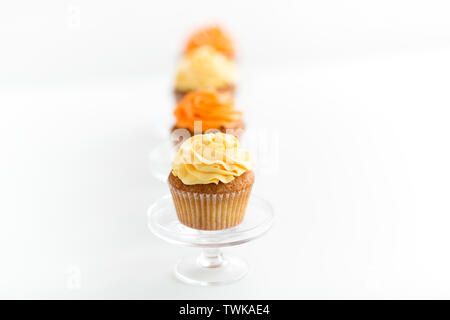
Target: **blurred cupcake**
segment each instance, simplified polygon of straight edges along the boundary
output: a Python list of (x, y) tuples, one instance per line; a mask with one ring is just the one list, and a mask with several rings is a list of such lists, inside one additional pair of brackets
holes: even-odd
[(213, 47), (209, 45), (203, 45), (188, 51), (183, 57), (178, 68), (175, 83), (175, 95), (177, 102), (183, 98), (188, 92), (200, 89), (211, 89), (230, 94), (234, 94), (237, 74), (235, 62)]
[(218, 26), (211, 26), (199, 30), (191, 35), (191, 37), (189, 38), (185, 48), (185, 54), (186, 54), (198, 48), (206, 45), (211, 47), (226, 56), (230, 59), (234, 59), (235, 55), (235, 51), (234, 44), (231, 38), (223, 29)]
[(231, 135), (218, 133), (212, 134), (196, 135), (185, 141), (177, 153), (172, 163), (172, 171), (168, 178), (169, 187), (172, 195), (177, 215), (181, 223), (192, 228), (202, 230), (219, 230), (234, 227), (243, 221), (248, 202), (255, 177), (252, 170), (253, 165), (249, 153), (241, 149), (237, 138)]
[[(200, 90), (189, 92), (183, 99), (179, 101), (174, 112), (176, 123), (172, 130), (174, 143), (178, 143), (180, 138), (185, 139), (195, 134), (210, 132), (213, 130), (234, 135), (239, 138), (245, 127), (243, 120), (243, 113), (235, 108), (234, 99), (229, 93), (223, 93), (211, 90), (202, 89)], [(181, 132), (176, 129), (185, 129), (189, 132)]]

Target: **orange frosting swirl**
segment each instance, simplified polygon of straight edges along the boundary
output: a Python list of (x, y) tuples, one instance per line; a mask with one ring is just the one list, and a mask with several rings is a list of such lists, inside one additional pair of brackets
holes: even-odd
[(211, 90), (196, 90), (188, 93), (178, 104), (174, 112), (176, 119), (176, 126), (182, 128), (186, 128), (194, 132), (194, 121), (202, 121), (202, 131), (204, 132), (211, 129), (228, 128), (234, 128), (238, 123), (242, 121), (242, 112), (235, 109), (233, 97), (227, 93), (221, 93)]
[(185, 50), (185, 54), (199, 47), (206, 45), (210, 46), (230, 58), (234, 58), (235, 52), (233, 42), (230, 38), (220, 27), (216, 26), (210, 26), (212, 27), (203, 28), (192, 34), (188, 41)]

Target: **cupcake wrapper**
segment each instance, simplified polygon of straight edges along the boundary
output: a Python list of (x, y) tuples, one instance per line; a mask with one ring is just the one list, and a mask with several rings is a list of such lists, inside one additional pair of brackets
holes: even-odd
[(220, 230), (230, 228), (238, 225), (243, 221), (245, 213), (252, 187), (251, 185), (245, 189), (236, 192), (221, 194), (212, 194), (188, 192), (176, 189), (170, 186), (170, 190), (172, 194), (175, 207), (180, 222), (185, 225), (192, 228), (202, 230)]

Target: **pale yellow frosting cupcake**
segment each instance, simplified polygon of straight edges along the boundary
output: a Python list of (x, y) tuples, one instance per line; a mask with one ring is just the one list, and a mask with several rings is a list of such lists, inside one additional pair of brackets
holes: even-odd
[(192, 50), (183, 57), (179, 65), (175, 83), (175, 90), (182, 92), (192, 91), (198, 89), (220, 89), (230, 87), (234, 87), (236, 80), (236, 67), (234, 62), (223, 54), (209, 46), (205, 45)]
[(168, 178), (169, 187), (172, 195), (176, 212), (181, 223), (192, 228), (203, 230), (219, 230), (234, 227), (243, 221), (250, 196), (255, 177), (252, 170), (253, 164), (248, 152), (240, 148), (238, 139), (234, 136), (221, 133), (196, 135), (185, 141), (177, 153), (172, 163), (172, 171)]
[(253, 163), (249, 152), (240, 148), (239, 140), (235, 136), (222, 133), (209, 133), (211, 134), (196, 135), (186, 140), (181, 146), (172, 162), (172, 171), (173, 175), (181, 179), (184, 184), (188, 185), (213, 183), (218, 184), (219, 182), (228, 183), (245, 172), (252, 169)]

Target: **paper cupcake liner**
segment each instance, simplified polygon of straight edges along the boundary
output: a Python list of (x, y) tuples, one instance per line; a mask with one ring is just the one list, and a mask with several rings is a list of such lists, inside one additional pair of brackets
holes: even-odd
[(202, 230), (220, 230), (230, 228), (238, 225), (243, 221), (252, 187), (251, 185), (245, 189), (235, 192), (220, 194), (212, 194), (188, 192), (180, 190), (170, 186), (170, 190), (172, 195), (178, 217), (181, 223), (192, 228)]

